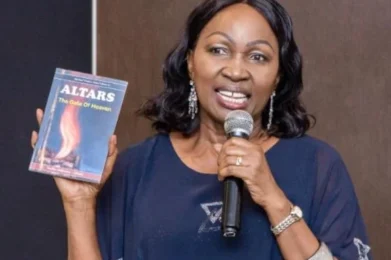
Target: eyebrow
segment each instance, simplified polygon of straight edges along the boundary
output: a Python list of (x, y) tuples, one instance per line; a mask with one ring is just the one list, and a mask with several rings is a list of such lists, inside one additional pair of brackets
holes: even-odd
[[(259, 44), (263, 44), (269, 46), (274, 52), (274, 50), (270, 43), (266, 40), (258, 39), (260, 40), (255, 40), (250, 42), (246, 44), (247, 47), (251, 47)], [(206, 38), (208, 38), (214, 35), (220, 35), (226, 38), (230, 43), (235, 44), (235, 42), (232, 37), (225, 33), (220, 31), (216, 31), (208, 35)]]

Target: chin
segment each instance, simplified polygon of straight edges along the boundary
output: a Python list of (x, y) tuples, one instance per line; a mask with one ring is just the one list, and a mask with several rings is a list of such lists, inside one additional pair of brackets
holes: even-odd
[(208, 117), (216, 123), (223, 125), (224, 125), (225, 119), (229, 112), (236, 110), (237, 109), (229, 109), (219, 106), (215, 106), (214, 108), (209, 110)]

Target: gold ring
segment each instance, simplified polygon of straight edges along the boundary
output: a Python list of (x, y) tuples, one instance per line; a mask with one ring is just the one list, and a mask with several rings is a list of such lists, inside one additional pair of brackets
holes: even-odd
[(236, 158), (236, 164), (235, 162), (236, 166), (241, 166), (242, 164), (243, 159), (241, 158), (243, 157), (239, 156)]

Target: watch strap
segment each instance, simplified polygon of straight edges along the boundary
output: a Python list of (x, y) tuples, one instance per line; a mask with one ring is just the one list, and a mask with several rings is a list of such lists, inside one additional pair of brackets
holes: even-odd
[(293, 214), (294, 210), (297, 206), (293, 207), (292, 205), (290, 214), (282, 221), (280, 223), (273, 227), (271, 227), (271, 231), (272, 231), (275, 236), (276, 234), (276, 236), (280, 234), (289, 227), (293, 224), (301, 219), (301, 217), (296, 216)]

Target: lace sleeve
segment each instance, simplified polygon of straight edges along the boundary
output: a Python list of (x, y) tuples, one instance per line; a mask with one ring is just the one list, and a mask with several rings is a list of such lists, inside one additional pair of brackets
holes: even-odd
[(317, 157), (318, 168), (316, 190), (313, 200), (313, 207), (310, 226), (319, 240), (325, 242), (332, 252), (334, 256), (341, 260), (347, 259), (350, 260), (367, 260), (372, 259), (364, 222), (362, 216), (356, 194), (352, 182), (342, 158), (334, 151), (332, 152), (320, 151)]

